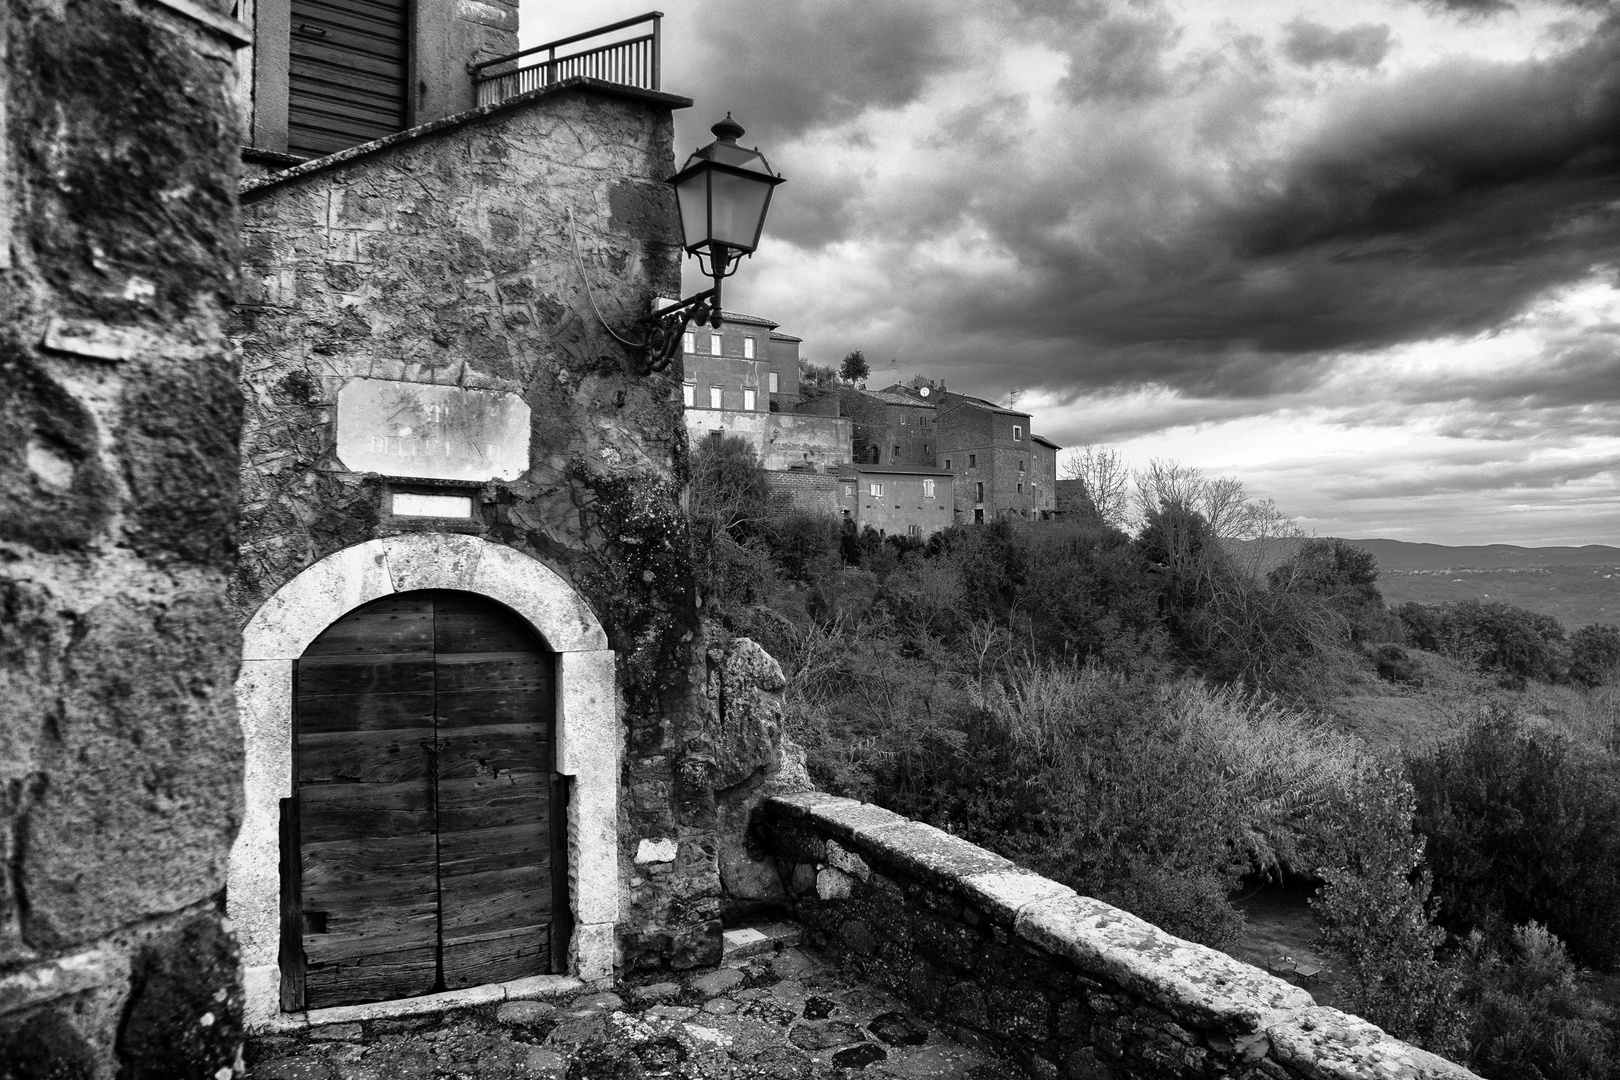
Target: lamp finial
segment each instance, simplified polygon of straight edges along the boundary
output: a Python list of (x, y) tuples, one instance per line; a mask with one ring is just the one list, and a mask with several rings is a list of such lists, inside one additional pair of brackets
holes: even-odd
[(725, 118), (711, 127), (711, 131), (721, 142), (733, 143), (745, 133), (745, 129), (733, 119), (729, 111)]

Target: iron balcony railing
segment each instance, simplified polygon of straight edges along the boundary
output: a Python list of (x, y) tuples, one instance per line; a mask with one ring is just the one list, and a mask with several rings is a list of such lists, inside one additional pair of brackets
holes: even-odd
[[(538, 89), (570, 77), (583, 76), (655, 91), (660, 89), (660, 28), (662, 13), (656, 11), (470, 66), (479, 105), (494, 104), (525, 92)], [(559, 55), (558, 50), (649, 23), (652, 28), (646, 33)]]

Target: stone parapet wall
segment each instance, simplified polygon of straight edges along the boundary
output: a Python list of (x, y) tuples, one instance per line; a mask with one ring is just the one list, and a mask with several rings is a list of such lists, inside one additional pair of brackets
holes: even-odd
[(1084, 1080), (1227, 1077), (1242, 1080), (1465, 1080), (1474, 1073), (1400, 1041), (1358, 1017), (1315, 1005), (1307, 992), (1214, 950), (1175, 938), (1130, 914), (1089, 898), (957, 837), (877, 807), (815, 791), (765, 799), (756, 821), (786, 883), (788, 908), (822, 947), (935, 1018), (992, 1040), (1041, 1078)]

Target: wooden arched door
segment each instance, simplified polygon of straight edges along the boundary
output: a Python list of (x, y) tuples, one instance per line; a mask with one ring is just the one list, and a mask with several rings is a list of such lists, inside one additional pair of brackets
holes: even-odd
[(283, 816), (283, 1008), (302, 1009), (398, 998), (563, 970), (567, 934), (563, 780), (554, 773), (554, 657), (519, 616), (493, 601), (465, 592), (423, 591), (396, 594), (357, 609), (332, 624), (311, 644), (295, 666), (295, 795)]

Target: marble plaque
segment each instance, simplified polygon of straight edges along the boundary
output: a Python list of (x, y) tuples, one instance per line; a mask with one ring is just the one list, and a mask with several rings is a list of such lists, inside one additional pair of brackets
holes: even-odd
[(518, 394), (383, 380), (354, 379), (339, 390), (336, 427), (338, 459), (351, 471), (395, 476), (453, 480), (509, 480), (521, 477), (529, 467), (530, 409)]

